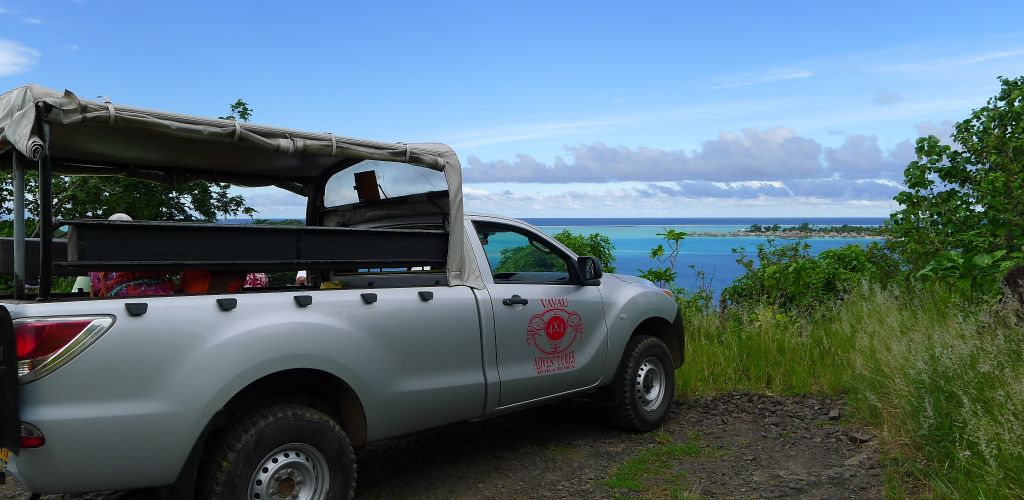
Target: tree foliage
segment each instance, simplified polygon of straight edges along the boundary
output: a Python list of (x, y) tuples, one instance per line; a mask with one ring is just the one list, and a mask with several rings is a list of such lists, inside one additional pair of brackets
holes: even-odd
[[(1021, 259), (1021, 246), (1024, 241), (1024, 113), (1024, 76), (1013, 79), (1000, 77), (1001, 89), (986, 105), (974, 111), (969, 118), (955, 124), (951, 146), (933, 135), (916, 140), (916, 160), (910, 162), (904, 172), (906, 189), (894, 198), (903, 208), (893, 213), (888, 224), (890, 244), (912, 268), (920, 270), (930, 267), (934, 273), (943, 260), (949, 265), (951, 258), (965, 262), (988, 262), (987, 257), (976, 261), (975, 256), (1000, 254), (987, 265), (1001, 266), (1007, 261)], [(949, 257), (949, 252), (960, 256)]]
[(554, 238), (563, 244), (579, 256), (591, 256), (596, 258), (601, 264), (604, 272), (615, 272), (614, 259), (615, 261), (614, 252), (615, 247), (608, 236), (600, 233), (593, 233), (586, 235), (574, 233), (567, 229), (565, 229), (554, 235)]
[[(105, 218), (115, 213), (125, 213), (138, 220), (181, 221), (202, 221), (213, 222), (219, 217), (243, 215), (250, 216), (257, 212), (246, 204), (243, 196), (230, 194), (229, 184), (198, 181), (182, 185), (166, 185), (131, 178), (84, 176), (65, 177), (55, 176), (53, 180), (54, 216), (62, 219)], [(26, 176), (26, 208), (33, 218), (38, 216), (38, 202), (35, 195), (37, 188), (37, 175), (33, 172)], [(12, 192), (11, 172), (3, 170), (0, 174), (0, 182), (5, 192)], [(0, 207), (0, 216), (9, 216), (14, 212), (10, 196), (6, 196)]]
[[(663, 288), (671, 287), (677, 279), (676, 261), (681, 248), (682, 242), (688, 234), (683, 231), (666, 228), (661, 232), (656, 234), (666, 242), (652, 249), (649, 256), (665, 266), (658, 268), (649, 268), (641, 272), (639, 276), (648, 280)], [(665, 245), (669, 245), (666, 252)]]
[(237, 99), (234, 103), (230, 105), (230, 113), (226, 116), (219, 117), (220, 119), (235, 120), (239, 120), (243, 122), (248, 122), (253, 114), (253, 111), (249, 105), (243, 99)]
[(862, 226), (845, 224), (839, 225), (828, 225), (817, 227), (811, 226), (809, 222), (804, 222), (797, 226), (791, 226), (781, 227), (777, 224), (772, 226), (763, 226), (759, 224), (752, 224), (741, 232), (745, 233), (762, 234), (767, 233), (772, 236), (774, 228), (778, 228), (777, 232), (791, 232), (805, 234), (840, 234), (845, 233), (872, 236), (880, 236), (883, 228), (876, 226)]
[[(499, 261), (495, 268), (495, 272), (567, 272), (566, 263), (560, 258), (531, 245), (525, 245), (501, 249)], [(599, 233), (592, 233), (588, 235), (578, 234), (566, 229), (554, 235), (555, 239), (562, 243), (576, 254), (582, 256), (593, 256), (600, 261), (605, 272), (614, 272), (614, 245), (607, 236)]]
[(494, 270), (495, 273), (512, 272), (568, 272), (566, 261), (553, 254), (547, 253), (531, 245), (524, 245), (501, 249), (499, 260)]

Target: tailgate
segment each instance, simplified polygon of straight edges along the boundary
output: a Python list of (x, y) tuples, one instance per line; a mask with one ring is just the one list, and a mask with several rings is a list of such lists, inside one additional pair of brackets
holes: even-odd
[(20, 449), (20, 420), (18, 400), (18, 385), (17, 360), (13, 322), (10, 313), (5, 306), (0, 306), (0, 448), (6, 448), (16, 454)]

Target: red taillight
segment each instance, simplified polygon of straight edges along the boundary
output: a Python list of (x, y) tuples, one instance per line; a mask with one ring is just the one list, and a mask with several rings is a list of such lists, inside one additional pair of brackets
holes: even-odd
[(101, 316), (97, 317), (68, 317), (26, 318), (14, 320), (14, 329), (18, 367), (19, 381), (25, 383), (42, 377), (62, 366), (79, 354), (108, 329), (114, 322), (112, 317)]
[(23, 422), (21, 423), (20, 442), (20, 447), (23, 449), (42, 447), (45, 443), (45, 438), (41, 431), (36, 427), (34, 425)]
[(68, 321), (53, 320), (39, 321), (32, 321), (16, 324), (15, 329), (17, 359), (24, 360), (39, 358), (51, 355), (67, 345), (92, 323), (93, 319), (76, 319)]

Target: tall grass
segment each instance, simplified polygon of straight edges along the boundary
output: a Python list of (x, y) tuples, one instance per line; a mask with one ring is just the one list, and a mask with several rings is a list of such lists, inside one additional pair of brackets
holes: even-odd
[(727, 319), (711, 314), (691, 316), (686, 321), (686, 361), (677, 374), (677, 386), (684, 395), (697, 395), (738, 389), (779, 394), (834, 392), (845, 390), (849, 368), (841, 356), (852, 351), (853, 338), (849, 336), (837, 337), (811, 327), (801, 319), (766, 308), (730, 314)]
[(857, 417), (878, 428), (883, 446), (903, 464), (921, 464), (903, 468), (928, 486), (925, 492), (936, 496), (979, 497), (1024, 497), (1024, 327), (1009, 310), (966, 303), (939, 289), (903, 291), (864, 287), (833, 308), (803, 317), (784, 314), (765, 308), (732, 313), (724, 317), (709, 314), (692, 317), (688, 323), (687, 362), (677, 373), (678, 387), (687, 395), (738, 389), (775, 393), (846, 393)]

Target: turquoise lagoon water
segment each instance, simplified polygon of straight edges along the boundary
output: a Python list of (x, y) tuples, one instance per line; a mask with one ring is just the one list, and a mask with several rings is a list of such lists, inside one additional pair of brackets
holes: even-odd
[[(775, 219), (705, 220), (661, 220), (628, 219), (621, 224), (614, 220), (525, 219), (546, 233), (552, 235), (564, 229), (583, 234), (600, 233), (609, 237), (614, 244), (615, 265), (617, 273), (637, 275), (646, 268), (663, 266), (649, 256), (650, 250), (664, 241), (656, 234), (668, 228), (694, 233), (728, 233), (745, 229), (751, 224), (791, 226), (805, 221), (817, 226), (825, 226), (846, 224), (868, 226), (881, 225), (881, 218), (857, 218), (853, 219)], [(754, 255), (758, 244), (768, 242), (766, 237), (710, 236), (689, 236), (683, 240), (677, 263), (679, 274), (677, 285), (690, 290), (696, 289), (697, 283), (691, 265), (705, 273), (716, 295), (745, 272), (736, 261), (737, 255), (732, 252), (733, 248), (745, 247), (750, 255)], [(882, 239), (809, 237), (801, 239), (810, 245), (810, 253), (815, 256), (822, 251), (851, 244), (866, 245)], [(779, 238), (777, 244), (789, 243), (796, 240)]]

